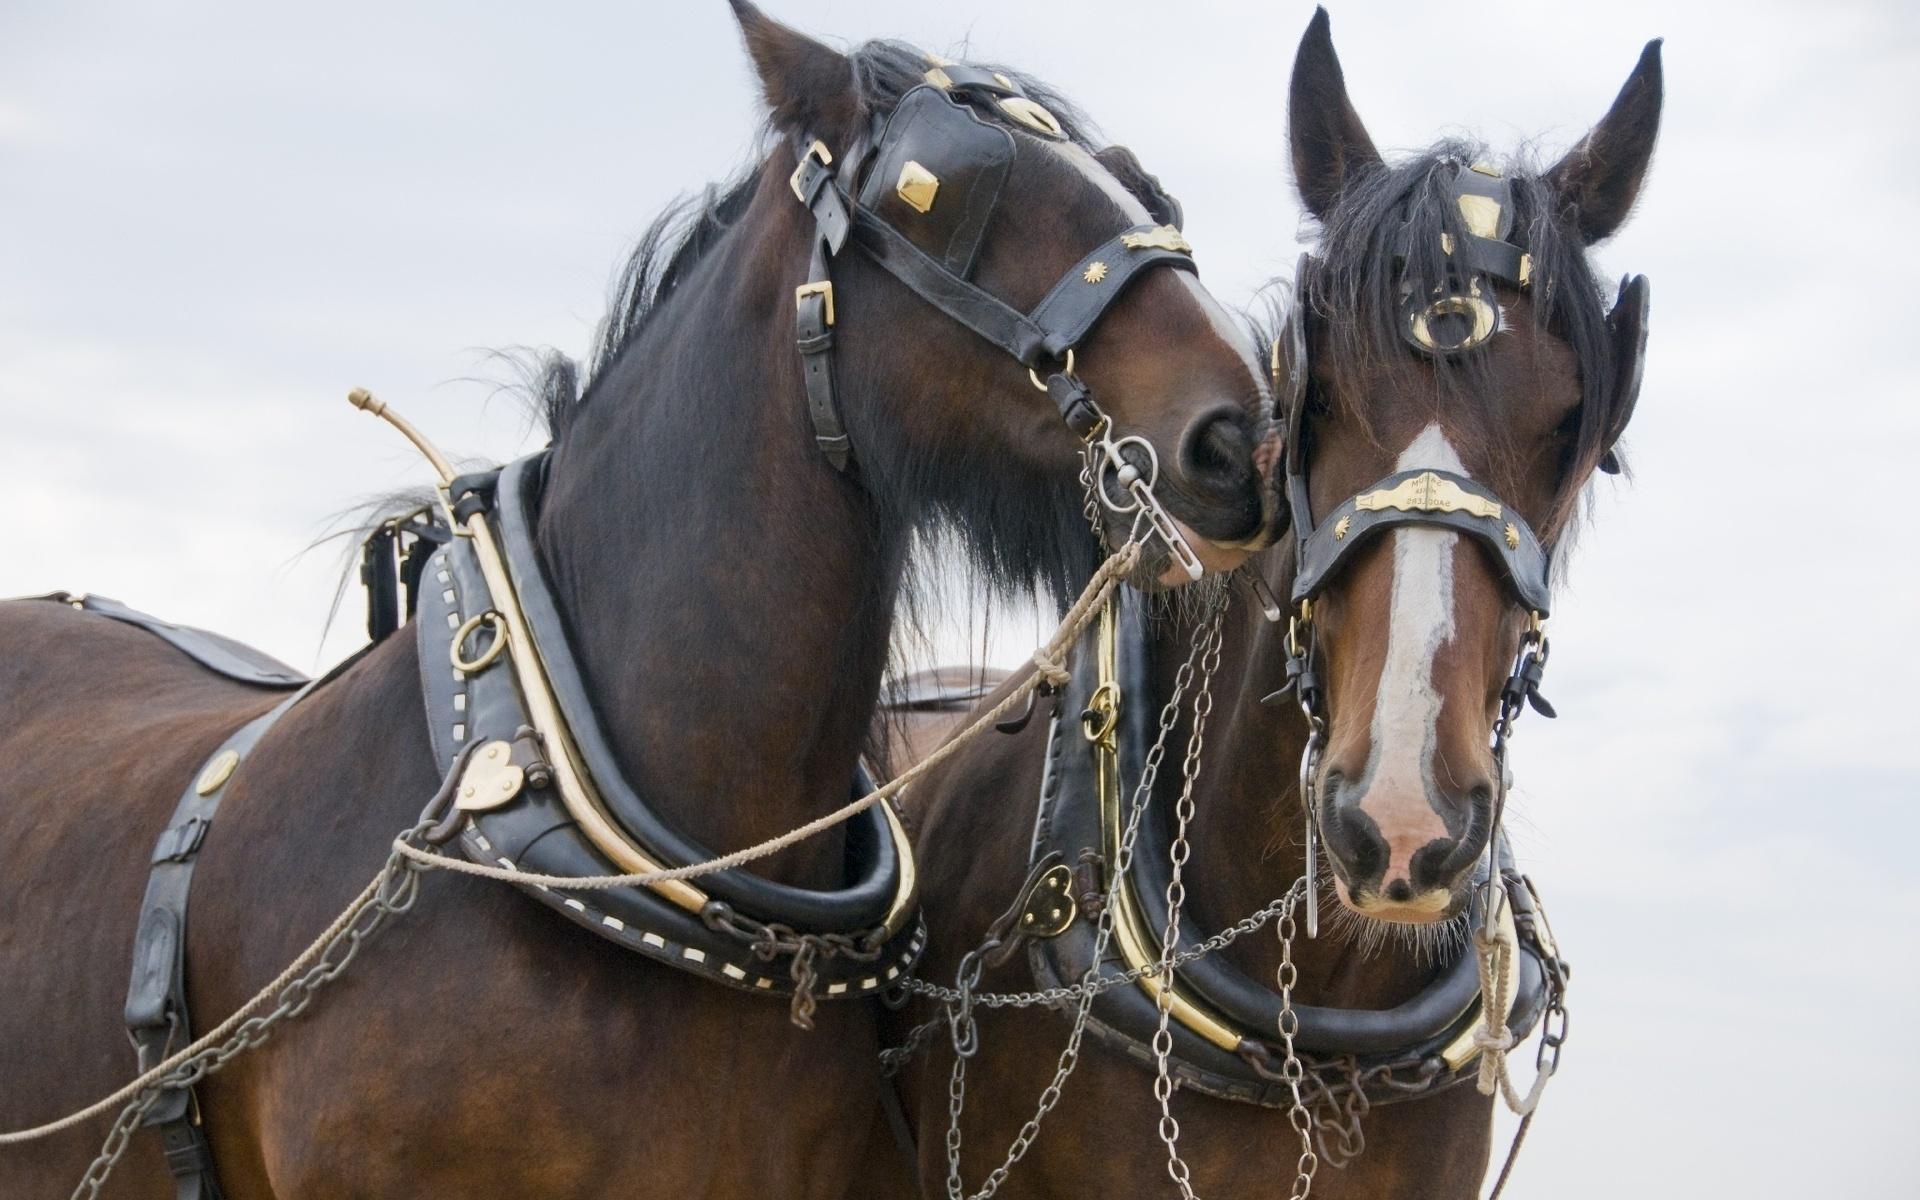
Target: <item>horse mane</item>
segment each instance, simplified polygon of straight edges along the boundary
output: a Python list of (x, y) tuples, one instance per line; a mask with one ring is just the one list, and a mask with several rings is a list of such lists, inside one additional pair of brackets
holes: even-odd
[[(1348, 181), (1320, 227), (1318, 259), (1299, 296), (1326, 330), (1339, 359), (1368, 365), (1402, 358), (1409, 353), (1399, 329), (1399, 288), (1403, 282), (1424, 293), (1446, 279), (1447, 261), (1439, 246), (1442, 232), (1461, 240), (1467, 232), (1449, 186), (1455, 173), (1473, 163), (1493, 161), (1483, 143), (1449, 138), (1399, 163), (1367, 169)], [(1602, 456), (1616, 375), (1606, 303), (1578, 232), (1563, 220), (1550, 185), (1524, 153), (1499, 164), (1510, 180), (1516, 212), (1513, 239), (1531, 254), (1530, 298), (1535, 327), (1563, 339), (1575, 355), (1582, 393), (1577, 429), (1546, 528), (1572, 527), (1582, 489)], [(1443, 394), (1483, 395), (1484, 355), (1434, 356)], [(1348, 414), (1364, 421), (1363, 411)]]
[[(607, 313), (594, 336), (584, 377), (575, 361), (555, 350), (538, 351), (527, 382), (535, 409), (553, 438), (563, 437), (581, 406), (589, 401), (599, 380), (606, 377), (723, 235), (745, 213), (777, 134), (770, 126), (762, 131), (754, 154), (725, 181), (673, 201), (646, 228), (617, 276)], [(863, 116), (892, 109), (908, 91), (922, 83), (929, 63), (924, 51), (904, 41), (880, 39), (863, 43), (848, 54)], [(1005, 66), (979, 64), (1005, 75), (1057, 117), (1069, 139), (1090, 151), (1096, 149), (1090, 124), (1074, 105), (1047, 84)]]

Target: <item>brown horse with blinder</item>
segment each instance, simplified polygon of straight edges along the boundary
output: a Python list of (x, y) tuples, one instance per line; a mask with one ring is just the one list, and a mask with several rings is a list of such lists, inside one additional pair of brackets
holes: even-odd
[[(738, 183), (710, 195), (677, 247), (660, 225), (637, 253), (582, 395), (561, 361), (545, 377), (554, 446), (534, 541), (620, 770), (672, 824), (716, 848), (755, 844), (842, 804), (868, 728), (914, 533), (949, 525), (1001, 579), (1072, 589), (1099, 559), (1082, 514), (1080, 443), (1023, 368), (859, 253), (839, 255), (827, 299), (850, 470), (822, 455), (795, 344), (795, 294), (818, 234), (799, 181), (825, 154), (797, 158), (788, 138), (845, 150), (938, 71), (910, 47), (882, 42), (839, 53), (734, 3), (780, 139)], [(811, 1035), (792, 1027), (787, 1006), (664, 968), (559, 920), (506, 885), (431, 875), (410, 911), (300, 1018), (202, 1084), (197, 1097), (220, 1186), (228, 1197), (519, 1196), (841, 1196), (865, 1160), (878, 1042), (869, 1005), (822, 1002)], [(220, 741), (279, 697), (211, 675), (147, 632), (50, 602), (0, 606), (0, 1130), (42, 1123), (110, 1091), (133, 1073), (120, 1013), (141, 889), (170, 806)], [(242, 764), (200, 849), (185, 972), (196, 1029), (207, 1030), (279, 971), (363, 884), (439, 785), (411, 635), (380, 641), (288, 711)], [(1144, 438), (1161, 464), (1155, 489), (1202, 556), (1229, 568), (1265, 536), (1270, 514), (1252, 462), (1266, 388), (1255, 350), (1186, 270), (1144, 271), (1077, 347), (1080, 374), (1115, 431)], [(1017, 75), (976, 72), (978, 96), (1025, 95), (1024, 107), (968, 101), (980, 127), (1005, 128), (1009, 160), (979, 234), (971, 282), (1023, 313), (1086, 251), (1164, 211), (1159, 254), (1171, 253), (1178, 211), (1124, 149), (1088, 147), (1064, 103)], [(96, 1151), (105, 1122), (0, 1151), (0, 1195), (64, 1195)], [(838, 829), (758, 864), (768, 877), (803, 888), (840, 885), (848, 853)], [(161, 1198), (173, 1192), (155, 1145), (138, 1137), (107, 1193)], [(884, 213), (911, 242), (910, 213), (886, 198)]]
[[(1462, 960), (1467, 988), (1440, 1014), (1452, 1059), (1426, 1048), (1402, 1077), (1415, 1098), (1313, 1107), (1319, 1163), (1311, 1194), (1330, 1197), (1472, 1197), (1488, 1166), (1492, 1103), (1472, 1087), (1474, 983), (1466, 921), (1500, 793), (1491, 745), (1518, 642), (1528, 631), (1527, 581), (1508, 575), (1528, 527), (1548, 549), (1564, 544), (1593, 471), (1618, 468), (1613, 449), (1636, 392), (1646, 285), (1634, 280), (1611, 317), (1585, 251), (1621, 225), (1639, 193), (1655, 141), (1663, 87), (1657, 42), (1649, 45), (1606, 117), (1552, 169), (1494, 171), (1476, 147), (1451, 142), (1392, 166), (1382, 162), (1349, 100), (1323, 10), (1300, 44), (1290, 91), (1290, 151), (1302, 198), (1321, 226), (1320, 244), (1299, 285), (1300, 364), (1282, 344), (1275, 373), (1302, 372), (1286, 478), (1313, 540), (1356, 539), (1337, 571), (1306, 587), (1288, 541), (1250, 563), (1279, 597), (1311, 595), (1315, 649), (1298, 657), (1288, 629), (1246, 604), (1226, 617), (1188, 832), (1182, 948), (1263, 909), (1308, 869), (1296, 773), (1310, 734), (1294, 696), (1272, 696), (1290, 676), (1317, 671), (1328, 729), (1311, 783), (1337, 907), (1319, 937), (1293, 939), (1294, 1006), (1317, 1006), (1325, 1027), (1380, 1028), (1435, 1002)], [(1154, 988), (1127, 984), (1097, 1001), (1078, 1069), (997, 1192), (1008, 1197), (1169, 1194), (1296, 1197), (1296, 1157), (1276, 1029), (1230, 1018), (1272, 1001), (1282, 950), (1271, 933), (1232, 941), (1208, 977), (1179, 970), (1170, 1117), (1192, 1191), (1171, 1170), (1150, 1042)], [(1139, 681), (1120, 677), (1117, 702), (1070, 687), (1056, 731), (1039, 719), (1008, 743), (975, 742), (909, 791), (905, 814), (929, 857), (921, 886), (932, 939), (922, 978), (951, 983), (969, 949), (1000, 939), (977, 990), (1004, 994), (1081, 980), (1055, 952), (1111, 908), (1111, 844), (1051, 838), (1092, 783), (1085, 767), (1109, 714), (1132, 712), (1146, 738), (1192, 641), (1192, 615), (1150, 623)], [(1075, 1003), (973, 1010), (980, 1040), (966, 1070), (958, 1159), (967, 1195), (986, 1195), (1056, 1069)], [(954, 1039), (937, 1024), (899, 1081), (924, 1194), (959, 1194), (947, 1156)], [(1174, 727), (1132, 870), (1157, 861), (1160, 878), (1132, 887), (1157, 947), (1189, 718)], [(1021, 891), (1042, 846), (1063, 851), (1061, 886)], [(890, 1022), (894, 1042), (938, 1011), (922, 999)], [(1398, 503), (1422, 517), (1368, 536), (1365, 523)], [(1309, 1046), (1327, 1062), (1385, 1046)], [(1126, 950), (1116, 932), (1108, 970), (1153, 958)], [(1455, 503), (1485, 525), (1479, 537), (1455, 532)], [(1511, 228), (1476, 200), (1484, 194), (1517, 208)], [(1129, 1031), (1119, 999), (1150, 1015)], [(912, 1184), (898, 1179), (867, 1194), (899, 1195)], [(1089, 636), (1075, 660), (1077, 676), (1098, 643)]]

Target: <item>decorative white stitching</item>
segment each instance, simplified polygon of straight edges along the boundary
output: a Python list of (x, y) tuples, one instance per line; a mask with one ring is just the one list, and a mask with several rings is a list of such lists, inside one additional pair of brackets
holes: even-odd
[(705, 962), (707, 955), (704, 951), (694, 947), (684, 947), (682, 953), (684, 958), (696, 962)]
[(584, 914), (587, 910), (585, 905), (579, 900), (572, 898), (567, 898), (563, 900), (564, 906), (571, 908)]
[(665, 944), (665, 939), (656, 933), (648, 931), (642, 934), (642, 941), (649, 945), (659, 948), (664, 948)]
[(611, 915), (601, 917), (602, 924), (616, 931), (624, 931), (626, 928), (623, 921)]
[(848, 988), (848, 984), (844, 982), (837, 982), (829, 985), (827, 991), (829, 995), (837, 995), (845, 993)]
[(742, 980), (746, 978), (746, 972), (734, 964), (727, 963), (722, 965), (722, 973), (731, 978), (738, 980)]

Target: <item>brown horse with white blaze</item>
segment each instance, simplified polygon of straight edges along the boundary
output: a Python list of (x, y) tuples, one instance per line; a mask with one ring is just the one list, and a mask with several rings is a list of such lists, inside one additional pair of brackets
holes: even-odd
[[(1108, 815), (1132, 800), (1156, 714), (1180, 684), (1196, 634), (1194, 612), (1121, 622), (1118, 650), (1089, 637), (1052, 729), (1037, 720), (1008, 745), (971, 744), (908, 794), (907, 812), (920, 845), (980, 847), (965, 862), (931, 853), (922, 886), (932, 938), (925, 978), (945, 984), (983, 961), (966, 1017), (977, 1020), (978, 1049), (964, 1060), (962, 1115), (949, 1121), (964, 1023), (954, 997), (913, 1003), (891, 1026), (896, 1044), (931, 1017), (898, 1083), (922, 1193), (1047, 1197), (1122, 1194), (1301, 1196), (1349, 1197), (1472, 1198), (1488, 1168), (1492, 1104), (1471, 1085), (1489, 1022), (1467, 945), (1497, 815), (1496, 721), (1534, 690), (1515, 662), (1546, 602), (1547, 563), (1566, 543), (1594, 471), (1618, 469), (1616, 444), (1635, 402), (1645, 318), (1645, 280), (1629, 281), (1611, 313), (1586, 251), (1621, 225), (1639, 193), (1653, 151), (1663, 90), (1658, 42), (1649, 44), (1607, 115), (1553, 167), (1489, 166), (1483, 147), (1450, 142), (1391, 165), (1377, 152), (1349, 99), (1323, 10), (1298, 48), (1289, 100), (1291, 158), (1302, 197), (1321, 229), (1274, 360), (1289, 418), (1285, 488), (1295, 520), (1293, 536), (1251, 562), (1273, 594), (1296, 599), (1292, 628), (1243, 605), (1223, 618), (1197, 775), (1186, 789), (1173, 768), (1196, 717), (1172, 724), (1166, 767), (1148, 789), (1131, 870), (1118, 872)], [(1339, 904), (1317, 937), (1249, 937), (1308, 869), (1306, 820), (1324, 835), (1323, 885)], [(983, 999), (1097, 979), (1110, 986), (1090, 1001), (1084, 1051), (1064, 1050), (1078, 1000), (992, 1006)], [(1553, 1011), (1548, 969), (1565, 985), (1554, 950), (1506, 1013), (1518, 1029)], [(1154, 971), (1170, 927), (1182, 952), (1215, 933), (1227, 944), (1167, 972)], [(1297, 1051), (1304, 1066), (1302, 1125), (1291, 1128), (1284, 1059)], [(1282, 682), (1315, 691), (1325, 746), (1310, 758), (1311, 724)], [(1101, 765), (1102, 729), (1118, 730), (1117, 768)], [(1516, 911), (1525, 936), (1541, 947), (1534, 912)], [(1159, 1062), (1170, 1092), (1163, 1108), (1153, 1092)], [(898, 1178), (866, 1193), (895, 1195), (913, 1185)]]
[[(1266, 536), (1273, 510), (1253, 464), (1267, 392), (1256, 352), (1186, 268), (1174, 204), (1125, 149), (1089, 144), (1063, 101), (1015, 72), (945, 67), (896, 42), (839, 52), (734, 3), (778, 135), (737, 182), (711, 192), (677, 238), (658, 225), (630, 267), (583, 391), (557, 359), (542, 380), (552, 435), (521, 566), (543, 575), (615, 768), (667, 825), (712, 848), (736, 849), (780, 834), (845, 804), (877, 695), (914, 537), (952, 528), (985, 572), (1022, 585), (1076, 589), (1102, 557), (1083, 516), (1082, 445), (1060, 409), (1090, 394), (1111, 430), (1143, 438), (1161, 465), (1153, 490), (1202, 556), (1230, 568)], [(667, 967), (554, 915), (506, 884), (430, 875), (410, 911), (297, 1019), (199, 1085), (194, 1115), (230, 1199), (437, 1196), (841, 1196), (863, 1168), (878, 1044), (871, 1006), (822, 999), (811, 1034), (790, 1025), (788, 1005)], [(115, 1089), (134, 1073), (121, 1014), (143, 886), (174, 803), (221, 741), (280, 697), (208, 672), (147, 631), (61, 603), (0, 605), (0, 1131), (43, 1123)], [(195, 1030), (205, 1032), (276, 976), (371, 876), (443, 781), (422, 698), (448, 676), (447, 646), (416, 655), (418, 624), (369, 648), (287, 711), (245, 757), (199, 842), (184, 970)], [(905, 281), (935, 278), (987, 315), (1032, 313), (1079, 258), (1132, 232), (1152, 259), (1067, 347), (1033, 341), (1016, 359)], [(935, 199), (894, 184), (830, 175), (909, 102), (932, 124), (925, 155), (951, 148), (953, 130), (997, 149), (991, 164), (956, 155)], [(107, 1128), (103, 1118), (44, 1140), (0, 1148), (0, 1195), (60, 1195), (80, 1178)], [(821, 891), (846, 885), (852, 837), (837, 828), (755, 866), (773, 885)], [(172, 1196), (156, 1142), (137, 1136), (104, 1195)], [(848, 210), (861, 221), (849, 243), (822, 289), (808, 258)], [(806, 374), (830, 345), (835, 435)], [(968, 260), (936, 269), (962, 211), (973, 221)], [(1165, 555), (1141, 562), (1137, 583), (1162, 575)], [(796, 308), (832, 326), (796, 333)], [(1042, 395), (1036, 367), (1067, 381)]]

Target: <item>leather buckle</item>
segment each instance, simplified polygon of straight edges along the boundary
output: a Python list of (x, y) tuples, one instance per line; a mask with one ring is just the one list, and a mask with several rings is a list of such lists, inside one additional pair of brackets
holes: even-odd
[(818, 295), (824, 299), (825, 324), (832, 327), (835, 323), (834, 291), (832, 280), (819, 280), (805, 283), (795, 288), (795, 300), (797, 308), (810, 296)]
[(803, 188), (802, 177), (816, 159), (821, 167), (830, 167), (833, 162), (833, 155), (824, 142), (816, 137), (802, 154), (798, 163), (790, 178), (790, 188), (802, 204), (810, 204), (810, 199), (807, 190)]
[(203, 817), (193, 817), (187, 821), (166, 831), (158, 841), (150, 862), (156, 864), (167, 862), (184, 862), (196, 853), (211, 822)]

